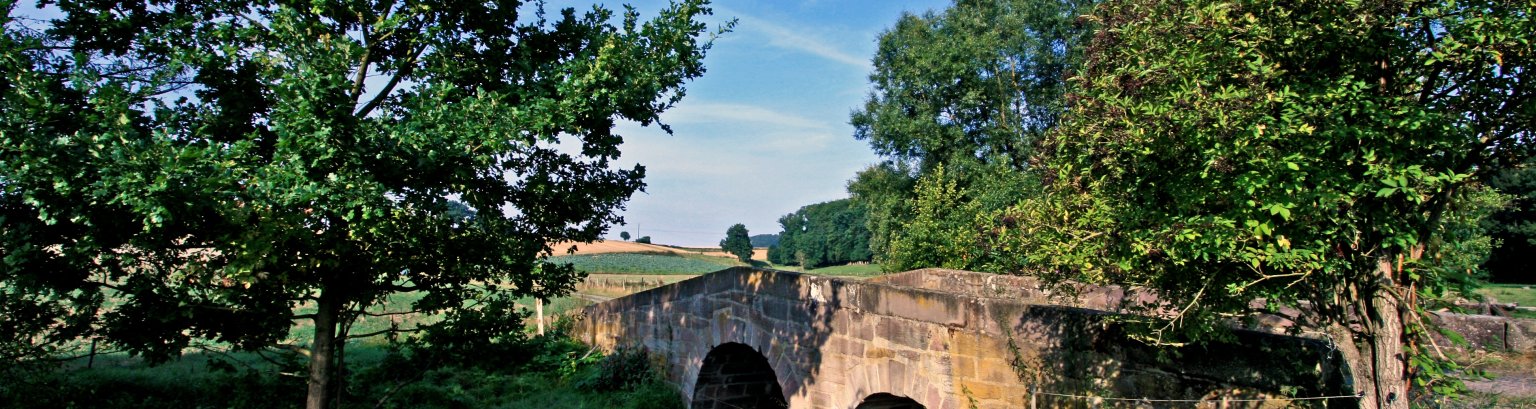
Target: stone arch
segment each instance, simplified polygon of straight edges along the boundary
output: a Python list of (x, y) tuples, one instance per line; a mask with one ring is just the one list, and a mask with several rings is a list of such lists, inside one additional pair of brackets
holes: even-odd
[(787, 407), (787, 400), (774, 370), (763, 355), (748, 345), (737, 343), (725, 343), (711, 349), (704, 359), (695, 385), (691, 405), (692, 409), (778, 409)]
[(869, 395), (855, 409), (925, 409), (925, 406), (910, 398), (881, 392)]

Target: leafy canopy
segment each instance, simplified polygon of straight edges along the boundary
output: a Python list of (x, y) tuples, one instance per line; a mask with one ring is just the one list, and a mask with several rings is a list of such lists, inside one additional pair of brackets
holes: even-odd
[(848, 198), (801, 207), (796, 212), (780, 217), (779, 222), (783, 230), (779, 234), (779, 242), (768, 250), (769, 262), (784, 265), (798, 265), (808, 268), (870, 260), (869, 241), (870, 234), (867, 228), (866, 209)]
[[(439, 343), (495, 342), (520, 331), (512, 300), (522, 296), (549, 298), (569, 291), (580, 276), (569, 267), (541, 262), (554, 251), (546, 242), (594, 240), (616, 222), (624, 201), (643, 186), (644, 169), (613, 167), (623, 137), (612, 132), (619, 119), (650, 125), (685, 94), (681, 83), (704, 74), (706, 0), (680, 0), (646, 21), (631, 8), (618, 15), (600, 7), (549, 14), (519, 1), (461, 2), (435, 0), (339, 2), (65, 1), (45, 2), (59, 17), (37, 20), (6, 0), (0, 51), (0, 289), (4, 325), (24, 325), (0, 350), (11, 358), (56, 341), (91, 335), (159, 361), (176, 355), (193, 339), (214, 339), (249, 350), (281, 343), (295, 319), (316, 318), (315, 360), (324, 361), (332, 338), (345, 339), (351, 321), (393, 292), (422, 292), (411, 312), (447, 314), (425, 337)], [(574, 150), (557, 148), (561, 140), (576, 141)], [(296, 312), (304, 305), (317, 306), (314, 315)]]
[(745, 262), (750, 260), (753, 252), (753, 248), (747, 228), (742, 224), (738, 223), (728, 228), (725, 239), (720, 242), (720, 246), (724, 252), (734, 255), (741, 261)]
[[(856, 139), (865, 140), (885, 161), (861, 171), (848, 185), (849, 194), (868, 210), (871, 250), (886, 268), (937, 266), (933, 247), (918, 243), (951, 238), (969, 228), (934, 230), (939, 225), (957, 228), (986, 212), (999, 211), (1020, 196), (1034, 194), (1033, 184), (1015, 175), (1031, 167), (1036, 142), (1060, 121), (1067, 79), (1091, 30), (1077, 21), (1095, 1), (1073, 0), (961, 0), (941, 12), (903, 15), (893, 27), (881, 34), (870, 77), (873, 88), (863, 107), (851, 115)], [(933, 184), (954, 183), (955, 189), (979, 194), (947, 199), (960, 206), (942, 213), (947, 220), (926, 219), (925, 239), (906, 234), (906, 245), (895, 241), (916, 227), (919, 178)], [(976, 203), (983, 195), (1010, 199)], [(943, 176), (934, 174), (941, 165), (948, 170)]]
[[(1420, 386), (1432, 386), (1434, 373), (1448, 370), (1424, 352), (1410, 350), (1422, 332), (1412, 311), (1420, 302), (1466, 286), (1465, 270), (1444, 268), (1453, 232), (1489, 170), (1521, 162), (1530, 155), (1536, 118), (1532, 36), (1536, 26), (1527, 3), (1494, 1), (1315, 2), (1298, 5), (1274, 1), (1194, 2), (1153, 0), (1107, 2), (1095, 14), (1098, 30), (1068, 98), (1071, 113), (1042, 146), (1050, 194), (1043, 200), (1025, 202), (1013, 210), (1025, 221), (997, 246), (1016, 250), (1022, 263), (1048, 277), (1139, 286), (1155, 290), (1160, 298), (1153, 307), (1180, 316), (1151, 334), (1168, 342), (1217, 334), (1224, 316), (1248, 311), (1256, 298), (1274, 307), (1306, 305), (1297, 319), (1304, 327), (1340, 327), (1356, 331), (1352, 341), (1377, 353), (1366, 369), (1382, 388), (1368, 393), (1367, 402), (1391, 403), (1406, 376)], [(1411, 347), (1406, 361), (1393, 357), (1402, 346)]]

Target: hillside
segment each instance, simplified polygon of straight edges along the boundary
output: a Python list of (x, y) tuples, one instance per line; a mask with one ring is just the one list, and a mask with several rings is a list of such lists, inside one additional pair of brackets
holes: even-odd
[[(734, 256), (717, 249), (684, 248), (661, 245), (640, 243), (625, 241), (598, 241), (590, 243), (566, 242), (555, 243), (552, 247), (555, 251), (554, 256), (623, 253), (675, 254), (682, 255), (699, 255), (729, 258), (734, 258)], [(767, 248), (755, 248), (752, 256), (753, 260), (767, 260)], [(565, 251), (573, 246), (577, 249), (571, 254)]]

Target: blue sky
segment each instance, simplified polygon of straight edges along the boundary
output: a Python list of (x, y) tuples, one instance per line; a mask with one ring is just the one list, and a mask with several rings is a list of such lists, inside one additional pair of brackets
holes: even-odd
[[(608, 236), (616, 238), (621, 231), (651, 236), (656, 243), (695, 246), (715, 246), (731, 224), (744, 223), (752, 234), (778, 233), (777, 218), (805, 205), (847, 197), (845, 184), (858, 170), (878, 161), (866, 144), (853, 138), (848, 114), (862, 104), (870, 88), (868, 78), (878, 35), (893, 24), (904, 10), (917, 14), (946, 7), (950, 1), (842, 1), (820, 0), (786, 1), (718, 0), (711, 27), (734, 17), (739, 21), (734, 31), (719, 38), (706, 58), (707, 74), (687, 86), (687, 96), (676, 108), (661, 117), (674, 128), (674, 135), (632, 124), (620, 125), (618, 132), (625, 136), (623, 164), (642, 163), (647, 169), (647, 192), (635, 194), (624, 214), (628, 225), (615, 227)], [(646, 18), (665, 2), (633, 2)]]
[[(616, 239), (621, 231), (652, 238), (656, 243), (693, 246), (716, 246), (729, 226), (743, 222), (752, 234), (778, 233), (778, 218), (806, 205), (847, 197), (845, 184), (858, 170), (878, 161), (864, 142), (853, 139), (849, 113), (862, 104), (869, 90), (868, 74), (878, 35), (894, 24), (904, 11), (916, 14), (946, 8), (950, 0), (835, 1), (831, 0), (716, 0), (708, 21), (713, 28), (735, 18), (738, 22), (734, 31), (718, 38), (705, 60), (707, 74), (687, 85), (687, 97), (661, 118), (675, 130), (671, 136), (657, 128), (622, 122), (616, 131), (625, 137), (620, 165), (626, 168), (638, 162), (647, 168), (646, 192), (636, 193), (623, 213), (628, 225), (614, 227), (607, 236)], [(594, 0), (550, 0), (546, 6), (550, 12), (566, 7), (589, 11)], [(646, 20), (668, 3), (664, 0), (630, 0)], [(31, 9), (32, 2), (23, 2), (22, 14), (53, 18), (53, 13)], [(602, 2), (611, 9), (622, 9), (623, 2)]]

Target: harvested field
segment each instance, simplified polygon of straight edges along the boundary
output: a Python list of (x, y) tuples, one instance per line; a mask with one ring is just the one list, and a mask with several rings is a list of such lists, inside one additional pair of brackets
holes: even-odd
[[(689, 248), (631, 242), (627, 241), (598, 241), (590, 243), (568, 242), (555, 243), (552, 247), (555, 251), (555, 256), (567, 255), (566, 250), (572, 247), (576, 247), (574, 255), (620, 253), (660, 253), (701, 255), (734, 258), (734, 255), (728, 254), (718, 249), (696, 248)], [(752, 259), (762, 261), (767, 260), (768, 248), (754, 248)]]

